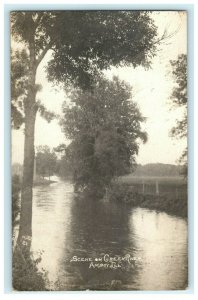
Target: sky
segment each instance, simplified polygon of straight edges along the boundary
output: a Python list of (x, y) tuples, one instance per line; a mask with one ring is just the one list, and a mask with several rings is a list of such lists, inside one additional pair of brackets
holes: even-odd
[[(170, 130), (176, 124), (176, 120), (182, 117), (183, 112), (181, 108), (173, 108), (171, 104), (170, 96), (175, 85), (171, 71), (170, 60), (175, 60), (182, 53), (187, 53), (187, 17), (185, 13), (169, 12), (154, 12), (153, 17), (158, 29), (159, 37), (166, 30), (172, 36), (160, 45), (156, 56), (152, 61), (152, 69), (146, 70), (142, 67), (132, 68), (134, 67), (112, 68), (104, 73), (109, 78), (115, 75), (129, 83), (132, 87), (133, 100), (137, 103), (142, 114), (146, 118), (146, 122), (141, 126), (148, 133), (148, 140), (146, 144), (140, 144), (139, 153), (137, 157), (137, 163), (141, 164), (154, 163), (165, 163), (176, 164), (187, 143), (186, 139), (182, 140), (174, 139), (170, 137)], [(36, 82), (42, 85), (42, 90), (37, 94), (37, 98), (50, 110), (60, 114), (63, 101), (68, 101), (66, 94), (59, 86), (55, 87), (46, 80), (45, 67), (51, 55), (49, 51), (37, 70)], [(35, 133), (35, 146), (42, 145), (47, 145), (53, 148), (66, 141), (57, 120), (54, 120), (48, 123), (37, 114)], [(24, 139), (23, 130), (12, 130), (12, 162), (23, 163), (23, 151)]]

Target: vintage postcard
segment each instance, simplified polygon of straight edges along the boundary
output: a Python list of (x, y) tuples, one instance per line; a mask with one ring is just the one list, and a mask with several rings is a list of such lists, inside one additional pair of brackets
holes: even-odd
[(10, 11), (11, 47), (10, 52), (11, 88), (12, 160), (12, 283), (13, 291), (80, 291), (85, 290), (102, 291), (161, 291), (186, 290), (188, 286), (188, 198), (187, 192), (188, 170), (187, 143), (187, 11), (107, 10), (65, 10), (35, 11)]

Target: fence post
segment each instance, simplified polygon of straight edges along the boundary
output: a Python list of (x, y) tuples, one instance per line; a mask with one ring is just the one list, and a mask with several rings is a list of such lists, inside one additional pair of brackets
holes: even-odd
[(157, 179), (156, 182), (156, 195), (159, 195), (159, 185)]
[(145, 191), (145, 184), (143, 179), (142, 184), (142, 192), (144, 195)]

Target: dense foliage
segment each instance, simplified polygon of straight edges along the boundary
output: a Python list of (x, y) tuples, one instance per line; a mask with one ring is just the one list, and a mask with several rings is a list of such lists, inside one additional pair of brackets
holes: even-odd
[(175, 79), (175, 86), (172, 93), (171, 98), (173, 102), (176, 106), (181, 106), (185, 108), (183, 119), (177, 121), (177, 125), (172, 129), (172, 135), (178, 138), (182, 138), (187, 136), (187, 56), (183, 54), (179, 55), (178, 59), (171, 62), (172, 69), (172, 73)]
[(128, 65), (149, 67), (152, 59), (156, 52), (157, 40), (157, 29), (152, 18), (150, 12), (144, 11), (85, 11), (78, 11), (56, 12), (53, 18), (56, 22), (50, 27), (49, 36), (53, 36), (54, 41), (53, 54), (53, 58), (48, 65), (48, 79), (59, 82), (72, 82), (83, 88), (87, 88), (101, 70), (107, 69), (111, 66), (124, 66)]
[[(11, 58), (12, 114), (12, 121), (15, 128), (19, 128), (24, 121), (24, 104), (29, 100), (30, 77), (35, 77), (36, 70), (42, 60), (48, 51), (51, 51), (51, 59), (47, 65), (48, 78), (53, 81), (60, 83), (75, 84), (82, 87), (87, 88), (94, 79), (96, 74), (101, 70), (106, 69), (113, 65), (128, 65), (149, 67), (152, 59), (156, 52), (156, 47), (159, 42), (157, 39), (157, 29), (152, 18), (150, 13), (146, 11), (90, 11), (49, 11), (27, 12), (19, 11), (11, 13), (11, 24), (12, 38), (15, 42), (12, 52)], [(39, 109), (42, 115), (48, 119), (54, 117), (47, 112), (37, 99), (36, 104), (37, 110)], [(35, 96), (40, 87), (34, 81), (33, 91)], [(17, 43), (21, 46), (17, 50)]]
[[(187, 93), (187, 55), (183, 54), (182, 54), (178, 56), (177, 60), (175, 60), (171, 61), (172, 71), (175, 81), (175, 86), (172, 93), (171, 98), (171, 99), (176, 107), (182, 107), (184, 110), (183, 117), (180, 119), (176, 121), (176, 126), (173, 127), (171, 131), (172, 136), (178, 139), (187, 138), (187, 128), (188, 124), (187, 119), (187, 104), (188, 100)], [(180, 156), (180, 160), (184, 165), (184, 173), (187, 173), (187, 147), (186, 147), (183, 152), (181, 158)]]
[(73, 179), (75, 183), (76, 189), (87, 190), (103, 194), (104, 191), (115, 177), (129, 173), (135, 165), (135, 157), (138, 152), (138, 139), (146, 140), (146, 133), (141, 131), (141, 123), (144, 119), (141, 114), (137, 106), (132, 100), (131, 88), (125, 82), (121, 81), (115, 76), (112, 81), (100, 77), (91, 91), (84, 92), (81, 90), (74, 91), (72, 97), (72, 105), (69, 105), (65, 102), (63, 106), (63, 111), (64, 117), (61, 122), (63, 130), (67, 138), (71, 139), (71, 143), (66, 150), (66, 158), (72, 167), (73, 173)]
[(23, 49), (24, 50), (20, 50), (12, 51), (11, 56), (11, 112), (12, 126), (17, 129), (20, 128), (21, 125), (24, 121), (24, 102), (27, 96), (27, 92), (28, 78), (27, 79), (28, 72), (29, 60), (27, 52)]
[(21, 249), (17, 244), (13, 255), (12, 274), (12, 276), (13, 288), (18, 291), (46, 291), (47, 289), (47, 285), (49, 285), (49, 281), (47, 277), (47, 273), (44, 269), (40, 269), (38, 266), (40, 262), (42, 257), (42, 253), (37, 254), (37, 257), (34, 256), (32, 252), (27, 251), (26, 247), (24, 246), (23, 245)]
[(36, 160), (36, 172), (37, 174), (42, 176), (43, 177), (48, 176), (49, 178), (55, 173), (56, 169), (57, 158), (55, 152), (52, 150), (47, 146), (39, 146), (37, 147)]

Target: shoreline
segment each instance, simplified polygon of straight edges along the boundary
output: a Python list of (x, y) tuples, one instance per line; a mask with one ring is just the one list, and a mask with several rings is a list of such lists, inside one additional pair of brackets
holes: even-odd
[(129, 185), (121, 184), (117, 184), (112, 187), (110, 191), (108, 191), (105, 197), (111, 201), (113, 201), (126, 204), (131, 206), (129, 207), (136, 207), (145, 208), (158, 211), (168, 213), (166, 214), (172, 215), (186, 219), (188, 218), (187, 197), (178, 198), (173, 195), (169, 194), (156, 195), (152, 194), (145, 194), (134, 191), (134, 187)]

